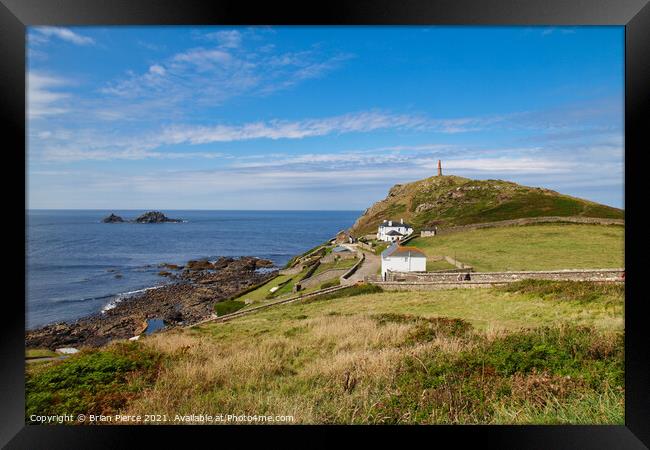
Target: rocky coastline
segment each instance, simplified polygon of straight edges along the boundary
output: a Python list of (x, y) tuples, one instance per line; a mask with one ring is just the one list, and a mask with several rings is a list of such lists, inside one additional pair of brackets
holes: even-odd
[(238, 258), (222, 257), (215, 261), (202, 260), (190, 261), (184, 266), (163, 263), (159, 275), (167, 277), (172, 283), (154, 289), (150, 289), (123, 299), (112, 308), (72, 322), (60, 322), (48, 325), (26, 332), (26, 348), (47, 348), (52, 350), (63, 347), (101, 346), (115, 339), (129, 339), (142, 333), (146, 327), (146, 320), (162, 319), (167, 329), (192, 324), (210, 317), (215, 303), (232, 297), (252, 286), (262, 283), (277, 273), (273, 261), (247, 256)]

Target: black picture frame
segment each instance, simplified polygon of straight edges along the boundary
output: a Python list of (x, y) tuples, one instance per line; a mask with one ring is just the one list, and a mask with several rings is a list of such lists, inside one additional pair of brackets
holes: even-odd
[[(429, 0), (361, 0), (345, 2), (338, 0), (313, 3), (250, 2), (243, 0), (222, 0), (211, 2), (196, 0), (0, 0), (0, 122), (4, 130), (5, 175), (9, 172), (25, 185), (25, 154), (18, 149), (25, 148), (25, 27), (35, 25), (258, 25), (409, 25), (625, 25), (625, 240), (626, 284), (625, 322), (626, 396), (624, 426), (470, 426), (394, 427), (321, 427), (317, 426), (265, 427), (136, 427), (29, 426), (24, 423), (25, 392), (24, 377), (24, 304), (19, 301), (24, 285), (25, 267), (19, 263), (20, 238), (7, 239), (16, 244), (15, 253), (5, 257), (14, 263), (5, 276), (15, 294), (5, 296), (3, 307), (5, 315), (0, 340), (1, 369), (0, 398), (3, 414), (0, 420), (0, 444), (9, 448), (129, 448), (150, 445), (152, 436), (164, 442), (197, 445), (205, 438), (217, 445), (225, 445), (223, 438), (227, 432), (236, 434), (240, 446), (261, 435), (289, 439), (286, 443), (314, 443), (335, 445), (342, 441), (339, 432), (368, 441), (389, 438), (399, 431), (407, 431), (415, 435), (408, 445), (441, 446), (445, 442), (456, 447), (471, 444), (492, 448), (584, 449), (645, 448), (650, 445), (650, 376), (648, 339), (642, 281), (641, 241), (642, 233), (641, 214), (644, 183), (641, 160), (644, 150), (649, 149), (647, 123), (650, 105), (650, 7), (647, 0)], [(5, 200), (15, 200), (9, 226), (17, 237), (26, 231), (18, 210), (26, 205), (26, 194), (21, 198), (16, 182), (5, 177)], [(304, 433), (318, 433), (317, 439)]]

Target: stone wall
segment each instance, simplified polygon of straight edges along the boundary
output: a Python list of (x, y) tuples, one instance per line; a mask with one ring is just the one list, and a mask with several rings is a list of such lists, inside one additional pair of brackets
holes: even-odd
[(359, 257), (359, 261), (351, 268), (344, 274), (340, 277), (342, 282), (345, 280), (349, 279), (358, 269), (363, 263), (365, 259), (365, 255), (363, 252), (359, 252), (358, 255)]
[(375, 249), (375, 248), (368, 244), (360, 241), (358, 241), (357, 244), (360, 247), (374, 253)]
[(459, 288), (471, 289), (472, 288), (487, 288), (495, 286), (507, 284), (507, 282), (441, 282), (437, 283), (425, 282), (396, 282), (368, 281), (371, 283), (380, 286), (382, 289), (392, 291), (428, 291), (448, 289)]
[[(472, 282), (484, 282), (488, 283), (501, 282), (510, 282), (528, 279), (561, 280), (570, 280), (609, 281), (622, 280), (624, 269), (582, 269), (547, 271), (529, 271), (507, 272), (474, 272), (470, 274)], [(458, 273), (442, 272), (413, 272), (401, 273), (388, 271), (386, 282), (407, 282), (426, 283), (457, 282)]]
[(351, 252), (347, 252), (335, 253), (333, 252), (327, 255), (323, 256), (320, 260), (321, 263), (329, 263), (334, 262), (337, 258), (341, 260), (355, 259), (357, 256), (356, 252), (355, 252), (349, 251)]
[(548, 216), (544, 217), (536, 217), (507, 220), (484, 223), (471, 224), (438, 229), (437, 235), (443, 235), (457, 232), (461, 232), (476, 229), (499, 227), (516, 226), (528, 225), (542, 223), (573, 223), (588, 224), (611, 225), (624, 225), (624, 219), (592, 218), (588, 217), (572, 216), (563, 217), (557, 216)]
[(339, 277), (345, 274), (349, 270), (347, 267), (342, 269), (330, 269), (322, 272), (316, 275), (302, 281), (300, 283), (302, 289), (306, 289), (317, 286), (328, 280)]

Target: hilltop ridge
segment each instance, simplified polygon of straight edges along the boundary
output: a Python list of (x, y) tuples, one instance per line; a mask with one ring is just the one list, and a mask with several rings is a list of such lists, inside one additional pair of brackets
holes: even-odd
[(546, 188), (524, 186), (513, 182), (492, 179), (484, 180), (477, 180), (451, 175), (431, 177), (410, 183), (393, 185), (386, 198), (375, 203), (363, 213), (349, 230), (352, 235), (358, 236), (376, 232), (377, 226), (385, 219), (408, 221), (417, 231), (430, 226), (445, 227), (503, 220), (545, 216), (575, 216), (624, 219), (624, 210), (562, 194)]

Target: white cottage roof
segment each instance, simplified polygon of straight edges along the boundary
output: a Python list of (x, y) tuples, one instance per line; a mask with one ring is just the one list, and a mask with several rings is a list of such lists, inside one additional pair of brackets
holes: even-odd
[(406, 246), (400, 246), (399, 244), (395, 243), (382, 252), (382, 257), (400, 256), (423, 257), (427, 256), (420, 250), (414, 247)]

